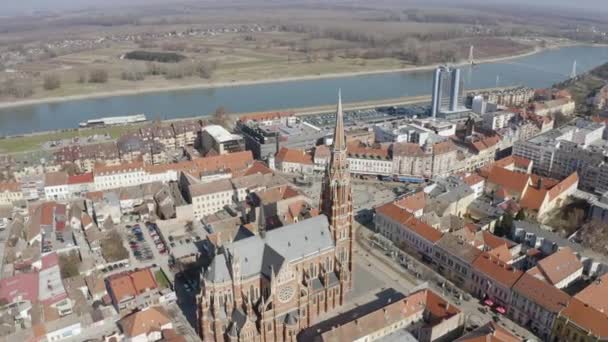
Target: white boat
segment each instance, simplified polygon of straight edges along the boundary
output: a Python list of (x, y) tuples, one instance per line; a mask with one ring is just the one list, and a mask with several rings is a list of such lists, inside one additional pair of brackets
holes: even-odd
[(92, 119), (79, 123), (80, 127), (106, 126), (113, 125), (129, 124), (136, 123), (145, 122), (147, 119), (144, 114), (139, 114), (135, 115), (125, 116), (105, 117), (96, 119)]

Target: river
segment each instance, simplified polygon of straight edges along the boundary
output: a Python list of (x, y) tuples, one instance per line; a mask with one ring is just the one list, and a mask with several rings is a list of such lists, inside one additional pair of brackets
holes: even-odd
[[(359, 102), (429, 94), (431, 90), (432, 71), (426, 70), (338, 77), (210, 88), (203, 88), (76, 100), (61, 102), (47, 103), (0, 109), (0, 136), (78, 127), (79, 122), (98, 117), (145, 113), (149, 119), (171, 119), (207, 115), (222, 105), (230, 112), (250, 112), (325, 105), (335, 103), (338, 88), (342, 89), (344, 102)], [(573, 63), (576, 59), (578, 75), (608, 61), (608, 47), (572, 46), (548, 50), (533, 55), (497, 62), (463, 67), (465, 89), (476, 89), (500, 86), (523, 85), (537, 88), (546, 87), (568, 78), (571, 73)]]

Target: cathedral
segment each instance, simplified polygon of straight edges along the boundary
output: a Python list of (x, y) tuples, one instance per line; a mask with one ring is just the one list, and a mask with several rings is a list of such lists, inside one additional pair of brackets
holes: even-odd
[(341, 98), (339, 98), (336, 115), (336, 122), (330, 161), (323, 180), (320, 204), (320, 215), (268, 231), (260, 230), (260, 234), (233, 241), (219, 248), (208, 268), (201, 277), (201, 291), (197, 296), (197, 313), (199, 334), (204, 342), (218, 341), (243, 342), (296, 341), (297, 334), (317, 322), (319, 316), (342, 305), (352, 285), (353, 224), (351, 183), (348, 165)]

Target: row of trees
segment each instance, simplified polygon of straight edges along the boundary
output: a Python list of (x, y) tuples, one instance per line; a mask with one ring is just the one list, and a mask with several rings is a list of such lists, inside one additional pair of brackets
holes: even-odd
[(147, 61), (163, 63), (177, 63), (183, 61), (186, 57), (186, 56), (172, 52), (157, 52), (149, 51), (138, 50), (129, 52), (124, 55), (125, 59)]

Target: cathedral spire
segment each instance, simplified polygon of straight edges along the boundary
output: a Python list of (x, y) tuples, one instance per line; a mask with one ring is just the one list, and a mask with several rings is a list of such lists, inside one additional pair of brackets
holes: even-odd
[(345, 140), (344, 128), (342, 103), (341, 96), (341, 90), (339, 90), (338, 95), (338, 101), (336, 115), (336, 120), (334, 136), (333, 147), (333, 151), (341, 151), (345, 150), (346, 145)]

